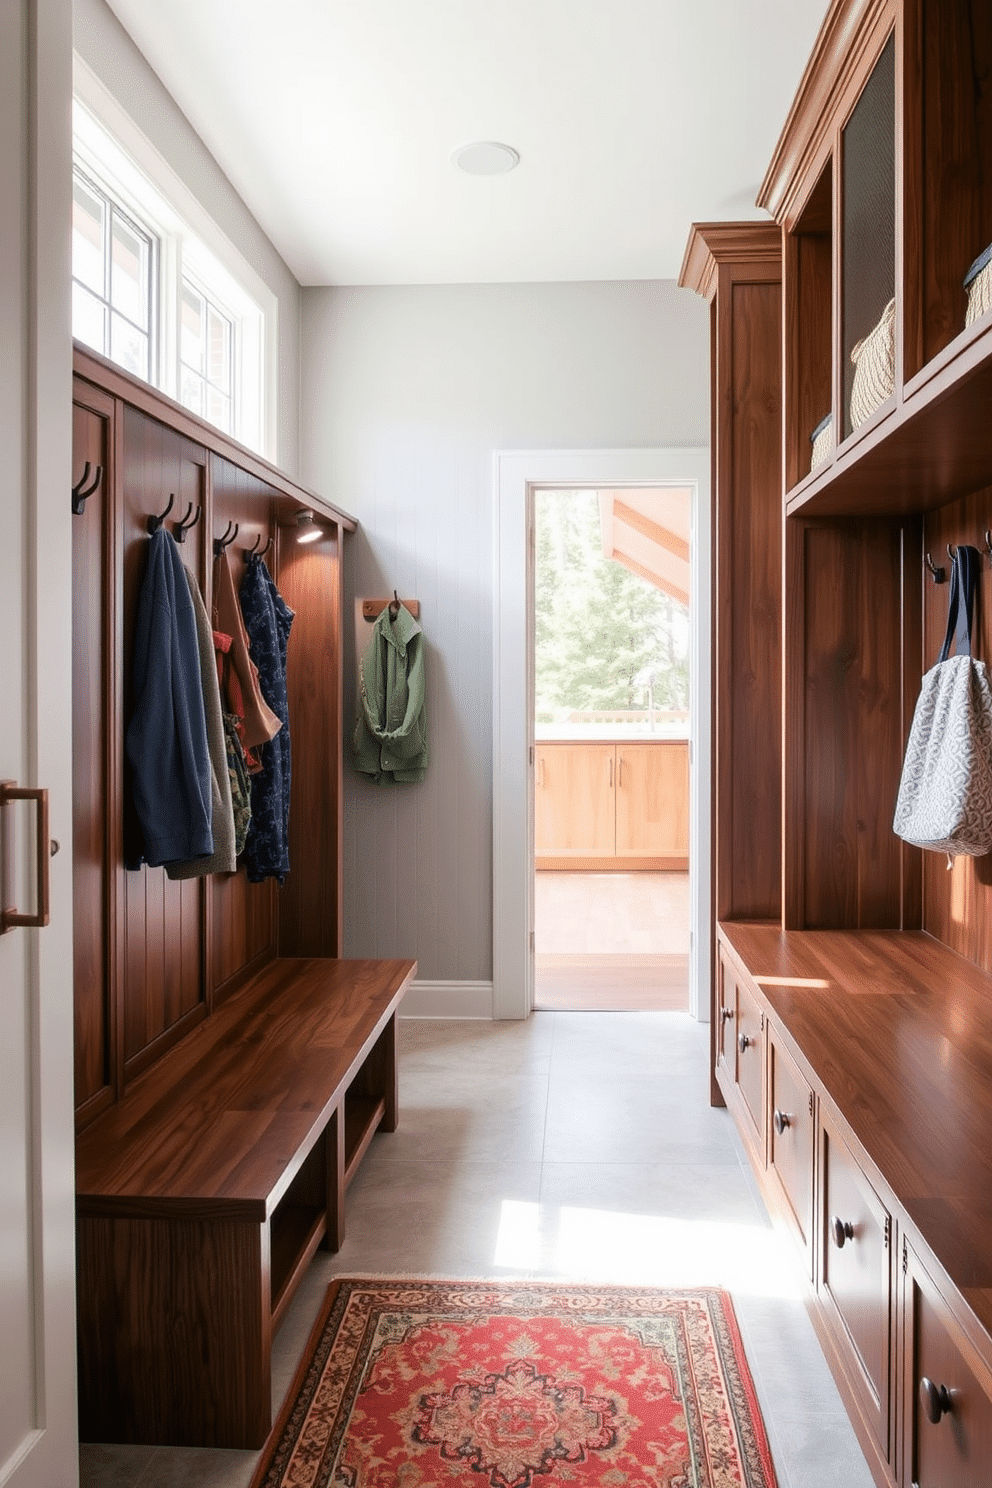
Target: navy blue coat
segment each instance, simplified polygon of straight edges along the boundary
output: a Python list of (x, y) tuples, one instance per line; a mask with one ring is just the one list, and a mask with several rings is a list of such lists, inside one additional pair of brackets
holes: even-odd
[(147, 566), (138, 600), (133, 637), (133, 710), (126, 734), (126, 751), (131, 770), (132, 795), (142, 842), (129, 844), (127, 867), (138, 868), (143, 860), (153, 866), (180, 859), (185, 860), (213, 853), (211, 764), (208, 748), (195, 612), (175, 538), (162, 526), (150, 537)]

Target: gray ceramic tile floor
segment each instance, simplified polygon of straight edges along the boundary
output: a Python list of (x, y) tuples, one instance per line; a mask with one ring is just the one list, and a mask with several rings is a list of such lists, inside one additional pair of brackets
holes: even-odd
[[(401, 1025), (400, 1130), (376, 1137), (348, 1195), (348, 1238), (337, 1257), (321, 1252), (309, 1270), (276, 1341), (273, 1372), (274, 1408), (286, 1392), (329, 1280), (335, 1273), (384, 1274), (420, 1272), (463, 1277), (527, 1275), (663, 1285), (725, 1285), (731, 1290), (782, 1488), (870, 1488), (873, 1483), (807, 1319), (792, 1253), (771, 1227), (727, 1113), (707, 1105), (708, 1030), (682, 1013), (543, 1013), (518, 1024), (405, 1020)], [(82, 1488), (246, 1488), (256, 1459), (254, 1453), (85, 1445), (81, 1450)]]

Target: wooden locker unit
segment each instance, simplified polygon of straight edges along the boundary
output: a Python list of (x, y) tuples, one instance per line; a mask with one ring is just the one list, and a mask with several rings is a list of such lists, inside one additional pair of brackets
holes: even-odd
[[(338, 1249), (344, 1236), (344, 1194), (374, 1133), (397, 1126), (396, 1012), (416, 963), (340, 960), (342, 736), (341, 568), (343, 537), (356, 523), (205, 423), (101, 358), (77, 347), (74, 370), (74, 464), (102, 466), (101, 480), (73, 524), (75, 974), (80, 1428), (82, 1439), (259, 1447), (270, 1427), (270, 1349), (274, 1333), (317, 1245)], [(134, 837), (124, 740), (131, 709), (131, 638), (148, 545), (148, 519), (167, 510), (166, 526), (200, 510), (179, 549), (210, 609), (215, 538), (239, 525), (228, 554), (239, 585), (247, 549), (270, 543), (265, 562), (295, 616), (288, 646), (287, 677), (292, 754), (290, 870), (284, 885), (248, 883), (243, 863), (235, 873), (172, 882), (163, 868), (126, 869)], [(304, 547), (296, 542), (297, 514), (311, 511), (322, 535)]]
[[(720, 966), (713, 1006), (713, 1087), (742, 1127), (766, 1201), (797, 1240), (812, 1319), (879, 1488), (953, 1488), (988, 1476), (992, 1351), (988, 1248), (992, 1155), (992, 883), (988, 857), (947, 858), (910, 847), (891, 831), (903, 757), (923, 673), (934, 664), (946, 624), (948, 589), (923, 564), (947, 567), (947, 544), (987, 548), (992, 508), (992, 313), (965, 325), (964, 273), (992, 239), (992, 10), (974, 0), (833, 0), (758, 197), (776, 225), (697, 225), (688, 243), (682, 281), (710, 298), (713, 310), (715, 577), (715, 928)], [(729, 426), (735, 406), (729, 291), (762, 232), (770, 271), (781, 266), (781, 306), (775, 347), (752, 336), (751, 382), (775, 403), (776, 438), (755, 426), (782, 463), (774, 517), (745, 499)], [(769, 763), (781, 809), (773, 828), (733, 772), (767, 742), (772, 729), (735, 683), (734, 645), (750, 648), (763, 635), (762, 686), (779, 700), (782, 754)], [(852, 351), (892, 299), (895, 306), (893, 387), (859, 423), (852, 405)], [(743, 989), (764, 1020), (764, 1150), (756, 1143), (754, 1112), (742, 1099), (733, 1042)], [(747, 903), (737, 844), (753, 828), (781, 871), (779, 898)], [(749, 526), (755, 544), (777, 522), (781, 587), (744, 580), (747, 561), (725, 513)], [(793, 1105), (808, 1099), (802, 1152), (789, 1150), (776, 1124), (782, 1088)], [(992, 655), (992, 578), (983, 563), (975, 619), (975, 654)], [(811, 469), (811, 433), (830, 414), (831, 446)]]
[[(782, 525), (781, 416), (781, 236), (771, 223), (693, 225), (678, 282), (702, 295), (709, 302), (711, 335), (712, 588), (711, 893), (713, 924), (732, 918), (778, 919), (781, 912)], [(715, 933), (710, 948), (713, 995), (718, 986)], [(711, 1018), (712, 1066), (715, 1071), (717, 1019)], [(714, 1074), (710, 1098), (721, 1104), (724, 1096)]]

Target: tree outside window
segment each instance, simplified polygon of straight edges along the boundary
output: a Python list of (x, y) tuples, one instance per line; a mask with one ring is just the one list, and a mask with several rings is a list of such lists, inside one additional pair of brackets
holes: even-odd
[(536, 493), (535, 576), (535, 718), (538, 735), (563, 737), (686, 734), (689, 705), (688, 608), (663, 590), (602, 553), (598, 492), (549, 490)]

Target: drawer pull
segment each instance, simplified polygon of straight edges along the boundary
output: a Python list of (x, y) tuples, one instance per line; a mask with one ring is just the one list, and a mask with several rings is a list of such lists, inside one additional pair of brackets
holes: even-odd
[(790, 1127), (792, 1123), (789, 1115), (778, 1109), (775, 1109), (773, 1122), (776, 1133), (781, 1136), (786, 1128)]
[(933, 1424), (938, 1424), (943, 1414), (952, 1412), (952, 1401), (951, 1394), (944, 1385), (935, 1385), (928, 1377), (923, 1377), (920, 1382), (919, 1393), (920, 1402), (927, 1419)]
[(730, 1007), (723, 1007), (721, 1010), (721, 1016), (724, 1022), (734, 1019), (734, 1009)]
[(831, 1233), (835, 1245), (839, 1248), (843, 1248), (847, 1240), (854, 1239), (854, 1227), (850, 1222), (841, 1220), (838, 1216), (833, 1216), (830, 1222)]
[(738, 1038), (738, 1047), (742, 1055), (751, 1044), (753, 1042), (743, 1031)]

